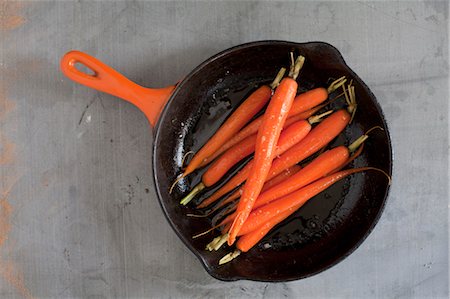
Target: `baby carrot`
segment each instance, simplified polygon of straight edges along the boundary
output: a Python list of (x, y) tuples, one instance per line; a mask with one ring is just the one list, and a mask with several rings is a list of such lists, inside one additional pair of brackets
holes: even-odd
[(242, 252), (246, 252), (259, 242), (273, 227), (283, 221), (293, 213), (304, 205), (307, 201), (337, 182), (352, 174), (364, 171), (373, 170), (381, 172), (387, 176), (390, 184), (390, 177), (383, 171), (377, 168), (369, 167), (351, 169), (338, 172), (321, 179), (295, 192), (277, 200), (252, 212), (245, 223), (240, 232), (241, 236), (236, 244), (237, 250), (223, 257), (219, 262), (220, 265), (230, 261), (236, 257)]
[(350, 158), (350, 149), (344, 146), (339, 146), (330, 150), (326, 151), (312, 161), (296, 174), (288, 179), (273, 187), (261, 194), (256, 201), (254, 208), (259, 207), (301, 188), (318, 179), (325, 176), (345, 163)]
[(181, 176), (184, 177), (196, 170), (203, 160), (212, 154), (224, 144), (226, 140), (230, 139), (233, 136), (258, 112), (263, 108), (270, 99), (273, 90), (284, 75), (285, 70), (283, 67), (270, 87), (265, 85), (261, 86), (255, 91), (237, 108), (204, 146), (194, 156)]
[(249, 250), (259, 242), (274, 226), (280, 223), (290, 216), (294, 212), (289, 210), (281, 213), (276, 216), (269, 219), (261, 226), (253, 231), (241, 236), (238, 240), (236, 244), (236, 248), (237, 248), (242, 252), (246, 252)]
[[(273, 178), (265, 183), (261, 191), (261, 193), (266, 191), (267, 190), (291, 177), (297, 173), (301, 168), (299, 165), (294, 165)], [(241, 197), (242, 192), (242, 188), (240, 188), (234, 192), (218, 205), (215, 209), (218, 209), (231, 202)]]
[(230, 228), (227, 243), (231, 246), (235, 241), (236, 237), (245, 221), (252, 210), (254, 202), (258, 196), (268, 175), (274, 157), (276, 146), (289, 111), (296, 94), (298, 86), (296, 79), (301, 68), (304, 62), (304, 57), (299, 56), (294, 64), (291, 65), (291, 70), (288, 77), (283, 79), (275, 91), (263, 116), (263, 120), (259, 128), (255, 147), (254, 162), (251, 172), (244, 186), (241, 198), (236, 209), (236, 216)]
[(358, 168), (345, 170), (334, 173), (312, 183), (292, 193), (276, 200), (251, 212), (245, 224), (238, 235), (244, 235), (258, 228), (270, 219), (286, 211), (294, 212), (304, 204), (308, 200), (342, 179), (352, 174), (359, 172), (370, 170), (382, 171), (380, 169), (371, 167)]
[[(323, 103), (328, 97), (330, 93), (343, 85), (346, 81), (345, 76), (343, 76), (331, 83), (328, 88), (319, 87), (300, 94), (295, 98), (288, 115), (286, 122), (292, 117), (301, 114), (306, 119), (322, 108), (319, 104)], [(205, 166), (234, 145), (249, 136), (256, 133), (262, 121), (262, 115), (246, 126), (222, 146), (213, 154), (203, 160), (201, 166)]]
[[(286, 169), (300, 162), (318, 151), (336, 137), (346, 126), (349, 123), (351, 116), (344, 108), (335, 112), (326, 118), (314, 128), (311, 131), (306, 137), (275, 159), (273, 161), (268, 177), (269, 180), (274, 177)], [(215, 192), (201, 204), (204, 207), (214, 202), (244, 182), (247, 178), (250, 172), (253, 164), (251, 160), (245, 167), (234, 176), (224, 185)]]
[[(314, 116), (310, 117), (307, 121), (303, 120), (298, 121), (292, 124), (283, 131), (281, 133), (277, 146), (275, 150), (275, 156), (280, 156), (290, 148), (301, 141), (309, 133), (311, 129), (311, 125), (317, 122), (320, 122), (323, 117), (333, 112), (328, 110), (327, 112)], [(240, 173), (243, 171), (247, 173), (250, 171), (251, 165), (253, 165), (253, 160), (248, 162), (246, 166), (231, 179), (225, 186), (218, 190), (219, 194), (214, 193), (211, 197), (205, 200), (198, 205), (198, 208), (203, 208), (213, 203), (222, 196), (230, 191), (242, 183), (242, 181), (237, 184), (233, 186), (235, 178), (240, 178)], [(182, 204), (188, 203), (194, 195), (198, 193), (197, 188), (203, 189), (205, 187), (201, 184), (199, 184), (182, 200)], [(226, 186), (227, 190), (222, 193), (221, 189), (225, 187)], [(187, 197), (190, 197), (189, 201), (188, 201)]]
[[(367, 138), (367, 135), (362, 135), (348, 147), (342, 146), (336, 147), (321, 154), (302, 169), (294, 175), (264, 192), (262, 192), (255, 202), (253, 208), (255, 209), (293, 192), (327, 175), (336, 171), (347, 163), (351, 162), (350, 158), (350, 154), (359, 148)], [(222, 222), (222, 224), (227, 223), (232, 221), (236, 215), (236, 212), (226, 217)]]
[[(292, 124), (283, 131), (281, 132), (280, 137), (278, 141), (277, 147), (275, 149), (275, 155), (279, 155), (281, 154), (294, 145), (299, 142), (310, 132), (311, 126), (310, 122), (303, 120), (301, 120)], [(179, 203), (185, 205), (188, 203), (201, 191), (205, 188), (208, 181), (205, 182), (202, 176), (202, 182), (193, 188), (191, 192), (183, 198)], [(208, 175), (206, 176), (214, 175), (215, 167), (207, 171), (203, 176)], [(202, 208), (207, 206), (213, 202), (205, 201), (198, 206), (198, 208)], [(226, 155), (225, 158), (221, 157), (214, 163), (222, 163), (220, 161), (223, 159), (228, 159)], [(313, 118), (312, 122), (320, 120), (320, 115)], [(254, 144), (256, 144), (256, 137), (254, 140)], [(230, 165), (228, 169), (229, 169), (234, 165)], [(253, 144), (253, 149), (255, 146)]]
[(219, 181), (222, 176), (226, 174), (230, 169), (240, 161), (254, 152), (257, 137), (255, 133), (254, 135), (248, 137), (228, 150), (208, 168), (208, 170), (203, 174), (202, 179), (203, 184), (207, 187), (211, 186)]
[[(244, 128), (237, 134), (232, 138), (211, 156), (205, 159), (199, 167), (203, 167), (213, 161), (218, 157), (222, 155), (235, 146), (239, 144), (244, 140), (250, 136), (255, 136), (257, 133), (260, 123), (261, 125), (262, 118), (259, 118), (252, 122)], [(313, 115), (327, 105), (320, 105), (306, 111), (290, 117), (286, 119), (283, 129), (284, 129), (293, 123), (298, 121), (307, 119)]]
[[(262, 192), (272, 187), (290, 177), (299, 171), (302, 168), (298, 165), (294, 165), (294, 166), (286, 170), (277, 176), (270, 180), (265, 183), (262, 189)], [(206, 214), (194, 214), (188, 213), (187, 216), (194, 217), (202, 218), (207, 217), (211, 215), (219, 210), (228, 204), (234, 201), (240, 197), (242, 193), (242, 189), (238, 189), (219, 204)], [(224, 214), (227, 214), (235, 209), (235, 205), (231, 206), (224, 211)], [(222, 231), (228, 231), (229, 227), (225, 227)], [(231, 223), (228, 224), (231, 226)]]

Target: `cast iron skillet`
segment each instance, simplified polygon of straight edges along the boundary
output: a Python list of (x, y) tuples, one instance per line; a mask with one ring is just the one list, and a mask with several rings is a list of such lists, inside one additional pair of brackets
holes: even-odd
[[(382, 112), (373, 94), (363, 82), (346, 64), (336, 48), (324, 42), (298, 43), (279, 41), (260, 41), (237, 46), (224, 51), (203, 62), (177, 85), (155, 90), (138, 86), (91, 56), (77, 51), (68, 52), (60, 63), (65, 75), (77, 82), (114, 95), (131, 102), (143, 111), (154, 128), (153, 173), (159, 201), (169, 223), (183, 242), (199, 259), (209, 274), (218, 279), (229, 281), (243, 279), (262, 281), (288, 281), (307, 277), (318, 273), (336, 264), (354, 251), (369, 234), (381, 215), (388, 193), (387, 179), (378, 173), (370, 172), (353, 175), (311, 200), (284, 223), (276, 228), (257, 246), (226, 265), (218, 266), (218, 260), (231, 249), (227, 248), (212, 253), (204, 250), (206, 244), (217, 234), (194, 240), (191, 236), (209, 228), (211, 219), (187, 218), (185, 213), (196, 212), (189, 207), (183, 207), (178, 204), (179, 199), (195, 184), (199, 182), (202, 170), (180, 182), (174, 193), (169, 194), (168, 189), (181, 170), (182, 156), (189, 150), (198, 150), (246, 95), (260, 85), (271, 81), (280, 67), (288, 65), (288, 52), (293, 51), (306, 57), (306, 62), (298, 80), (301, 89), (325, 86), (332, 80), (344, 75), (353, 80), (359, 105), (354, 122), (331, 145), (348, 144), (363, 132), (376, 125), (383, 127), (385, 131), (373, 131), (362, 154), (352, 166), (371, 166), (380, 168), (391, 174), (392, 166), (392, 156), (389, 134)], [(74, 66), (78, 63), (86, 66), (93, 71), (92, 75), (81, 72)], [(334, 106), (343, 106), (342, 101), (337, 101)]]

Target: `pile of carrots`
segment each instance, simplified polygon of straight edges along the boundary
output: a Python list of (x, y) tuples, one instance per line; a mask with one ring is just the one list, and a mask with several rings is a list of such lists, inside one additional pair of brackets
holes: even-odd
[[(310, 199), (343, 178), (355, 173), (371, 170), (380, 171), (388, 177), (390, 184), (390, 177), (382, 170), (370, 167), (341, 170), (361, 153), (370, 130), (349, 145), (327, 149), (329, 143), (337, 137), (353, 119), (357, 106), (354, 86), (344, 76), (332, 82), (328, 88), (320, 87), (298, 94), (298, 85), (296, 80), (306, 59), (302, 56), (295, 58), (291, 52), (290, 70), (285, 77), (286, 69), (281, 68), (271, 85), (262, 85), (248, 96), (228, 118), (209, 140), (192, 158), (185, 169), (172, 186), (171, 191), (178, 181), (200, 168), (211, 164), (202, 177), (202, 182), (196, 186), (181, 200), (181, 204), (186, 205), (204, 189), (220, 182), (227, 172), (253, 154), (253, 159), (247, 162), (243, 168), (211, 195), (200, 203), (197, 208), (202, 209), (216, 204), (208, 214), (188, 216), (204, 217), (217, 213), (218, 223), (209, 230), (194, 237), (198, 237), (220, 228), (221, 234), (206, 246), (207, 251), (217, 250), (226, 243), (230, 246), (235, 245), (236, 249), (222, 258), (218, 264), (226, 263), (255, 246), (270, 230), (300, 208)], [(329, 99), (330, 94), (341, 88), (346, 102), (346, 108), (317, 114), (334, 99)], [(308, 158), (312, 160), (303, 167), (298, 165)], [(265, 107), (262, 117), (254, 118)]]

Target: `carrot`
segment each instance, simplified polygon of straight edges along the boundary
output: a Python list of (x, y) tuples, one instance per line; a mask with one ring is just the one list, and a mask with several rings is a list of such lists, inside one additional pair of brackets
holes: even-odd
[(226, 140), (230, 139), (233, 136), (258, 112), (265, 106), (270, 99), (273, 90), (284, 75), (285, 69), (282, 68), (275, 79), (271, 86), (264, 85), (260, 87), (249, 96), (228, 118), (225, 122), (199, 151), (192, 159), (186, 168), (181, 177), (184, 177), (191, 173), (199, 167), (203, 160), (212, 154), (224, 144)]
[[(195, 196), (206, 187), (210, 187), (216, 183), (234, 166), (240, 161), (254, 152), (257, 135), (254, 134), (236, 144), (225, 152), (220, 158), (216, 160), (202, 176), (202, 182), (193, 188), (196, 192), (191, 192), (181, 200), (180, 204), (187, 204)], [(281, 141), (277, 149), (277, 155), (291, 147), (305, 137), (311, 128), (305, 121), (300, 121), (294, 122), (292, 121), (297, 120), (298, 116), (294, 116), (290, 122), (285, 125), (286, 129), (280, 134)], [(318, 121), (321, 119), (314, 118), (313, 121)]]
[[(259, 118), (252, 122), (244, 128), (237, 134), (232, 138), (217, 151), (212, 155), (204, 160), (199, 167), (203, 167), (213, 161), (218, 157), (224, 154), (229, 150), (235, 146), (239, 144), (250, 136), (256, 136), (259, 126), (263, 118)], [(318, 111), (326, 105), (320, 105), (306, 111), (293, 116), (288, 118), (285, 123), (282, 129), (284, 129), (293, 123), (298, 121), (307, 119), (313, 115)]]
[[(301, 141), (309, 133), (311, 129), (311, 125), (322, 120), (322, 118), (333, 112), (331, 111), (327, 111), (327, 112), (311, 117), (307, 120), (301, 120), (292, 124), (283, 131), (281, 132), (275, 152), (275, 156), (280, 156), (290, 148)], [(227, 188), (226, 192), (222, 193), (220, 196), (216, 196), (214, 192), (213, 196), (205, 200), (196, 207), (203, 208), (213, 203), (222, 196), (230, 191), (239, 185), (240, 183), (230, 188), (231, 185), (234, 178), (239, 175), (242, 171), (241, 169), (231, 180), (231, 181), (226, 184)], [(182, 200), (181, 204), (186, 204), (200, 191), (204, 189), (204, 185), (199, 184)], [(246, 172), (249, 172), (249, 168), (253, 165), (253, 159), (242, 169)], [(222, 188), (217, 191), (220, 191), (223, 187)], [(200, 188), (201, 190), (197, 190)]]
[(266, 205), (254, 210), (250, 215), (244, 226), (242, 228), (239, 235), (244, 235), (251, 232), (265, 223), (269, 219), (283, 212), (288, 211), (293, 212), (299, 208), (308, 200), (342, 179), (352, 174), (364, 171), (371, 170), (381, 171), (379, 169), (371, 167), (364, 167), (362, 168), (357, 168), (340, 171), (325, 177), (314, 182), (290, 194), (276, 200)]
[[(299, 165), (294, 165), (273, 178), (265, 183), (261, 191), (261, 192), (265, 192), (265, 191), (282, 182), (296, 174), (301, 168)], [(229, 196), (214, 209), (218, 209), (231, 202), (241, 197), (242, 192), (242, 188), (240, 188), (233, 193)]]
[[(350, 175), (359, 172), (371, 170), (380, 171), (387, 176), (390, 184), (390, 178), (388, 174), (377, 168), (367, 167), (351, 169), (338, 172), (323, 178), (297, 191), (275, 201), (251, 212), (247, 220), (238, 234), (242, 236), (238, 241), (236, 245), (239, 252), (234, 251), (232, 255), (226, 255), (235, 257), (242, 252), (246, 252), (256, 244), (276, 225), (284, 220), (301, 207), (310, 199), (328, 188), (332, 185)], [(219, 265), (232, 260), (224, 257), (219, 263)]]
[[(254, 202), (260, 193), (271, 167), (273, 158), (275, 157), (276, 147), (284, 124), (295, 97), (298, 86), (296, 79), (303, 64), (305, 57), (299, 56), (294, 63), (291, 64), (291, 69), (288, 77), (283, 79), (275, 91), (263, 116), (263, 120), (259, 128), (255, 147), (254, 162), (251, 172), (244, 186), (241, 198), (236, 209), (236, 216), (230, 228), (227, 243), (231, 246), (235, 241), (236, 237), (245, 221), (252, 210)], [(293, 60), (293, 54), (291, 53), (292, 62)]]
[[(288, 118), (287, 123), (290, 118), (301, 114), (306, 119), (318, 111), (318, 106), (326, 100), (331, 93), (343, 85), (346, 82), (345, 75), (332, 82), (328, 88), (319, 87), (305, 92), (296, 96), (288, 114)], [(262, 115), (246, 126), (228, 141), (213, 154), (203, 160), (201, 166), (205, 166), (237, 143), (249, 136), (257, 133), (258, 129), (262, 122)], [(308, 116), (308, 111), (310, 112)]]
[(248, 137), (237, 144), (231, 148), (226, 152), (208, 168), (208, 170), (203, 174), (202, 179), (203, 184), (207, 187), (211, 186), (219, 181), (221, 177), (227, 173), (233, 166), (246, 157), (253, 153), (255, 147), (257, 135), (255, 134)]
[(242, 252), (246, 252), (249, 250), (259, 242), (274, 226), (280, 223), (290, 216), (294, 212), (289, 210), (284, 212), (283, 212), (272, 218), (266, 221), (263, 225), (251, 232), (241, 236), (237, 242), (236, 247)]
[[(273, 160), (272, 166), (269, 172), (268, 179), (271, 179), (286, 169), (298, 163), (312, 155), (336, 137), (345, 127), (349, 123), (351, 116), (344, 108), (335, 112), (326, 118), (314, 128), (310, 132), (304, 139)], [(234, 176), (224, 185), (215, 192), (208, 198), (202, 202), (201, 206), (204, 207), (214, 202), (244, 182), (247, 178), (251, 170), (253, 164), (251, 160), (245, 167)]]
[[(216, 183), (235, 163), (236, 165), (238, 158), (240, 161), (242, 157), (238, 157), (236, 153), (241, 153), (244, 148), (243, 142), (247, 143), (247, 141), (251, 136), (240, 143), (231, 148), (212, 165), (202, 176), (202, 182), (195, 186), (190, 193), (183, 198), (179, 203), (185, 205), (188, 203), (201, 191), (206, 187), (212, 185), (212, 183)], [(294, 123), (281, 132), (275, 152), (275, 155), (280, 155), (284, 152), (307, 136), (311, 129), (311, 123), (319, 121), (324, 114), (312, 117), (310, 121), (301, 120)], [(202, 208), (208, 206), (211, 202), (204, 202), (199, 205), (198, 208)], [(255, 148), (256, 142), (256, 136), (254, 136), (253, 143), (253, 149)]]
[[(351, 162), (350, 154), (358, 149), (368, 137), (368, 135), (362, 135), (349, 146), (350, 147), (340, 146), (336, 147), (321, 154), (301, 170), (294, 175), (264, 192), (257, 198), (253, 207), (255, 209), (271, 202), (279, 198), (289, 194), (325, 176), (336, 171)], [(236, 216), (236, 212), (226, 217), (220, 224), (225, 224), (231, 222)], [(353, 160), (356, 157), (352, 157)]]
[(339, 146), (330, 150), (326, 151), (312, 161), (296, 174), (288, 179), (273, 187), (263, 193), (261, 193), (256, 202), (254, 208), (259, 207), (301, 188), (318, 179), (325, 176), (332, 171), (343, 165), (350, 157), (350, 152), (348, 148), (344, 146)]
[[(195, 214), (189, 213), (185, 216), (193, 217), (202, 218), (210, 216), (228, 204), (231, 203), (240, 197), (242, 193), (242, 189), (238, 189), (218, 205), (216, 206), (206, 214)], [(261, 192), (265, 191), (275, 185), (290, 177), (299, 171), (302, 168), (298, 165), (294, 165), (294, 166), (286, 170), (277, 176), (270, 180), (265, 183)], [(230, 212), (234, 211), (237, 203), (236, 202), (224, 211), (224, 214), (228, 214)], [(228, 231), (229, 227), (225, 227), (222, 231)], [(231, 222), (230, 225), (231, 227)]]

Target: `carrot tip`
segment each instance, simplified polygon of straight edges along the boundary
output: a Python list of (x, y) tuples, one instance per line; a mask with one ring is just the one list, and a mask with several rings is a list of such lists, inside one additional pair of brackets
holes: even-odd
[(185, 177), (184, 173), (183, 175), (182, 173), (181, 176), (180, 174), (174, 182), (169, 189), (169, 194), (172, 194), (173, 190), (177, 183)]
[(231, 261), (240, 255), (241, 251), (240, 250), (236, 250), (232, 252), (231, 252), (223, 257), (219, 260), (219, 265), (222, 265)]
[(311, 124), (313, 124), (321, 121), (323, 117), (324, 117), (334, 112), (333, 110), (328, 110), (330, 111), (327, 111), (321, 114), (312, 116), (308, 118), (308, 122)]
[(208, 214), (195, 214), (190, 213), (186, 214), (187, 217), (200, 218), (204, 218), (209, 216), (209, 212)]
[(195, 239), (197, 238), (205, 235), (220, 227), (223, 224), (219, 224), (219, 225), (214, 226), (211, 228), (203, 232), (193, 236), (192, 238)]
[(363, 135), (367, 135), (373, 131), (373, 130), (378, 129), (382, 131), (384, 131), (384, 129), (380, 126), (375, 126), (371, 128)]
[(392, 179), (390, 175), (385, 171), (379, 168), (371, 167), (364, 167), (368, 170), (372, 170), (377, 171), (385, 175), (388, 180), (388, 185), (391, 185), (392, 181)]
[(185, 161), (188, 155), (193, 154), (194, 154), (194, 151), (189, 151), (187, 152), (183, 155), (183, 157), (181, 163), (181, 167), (184, 167)]

